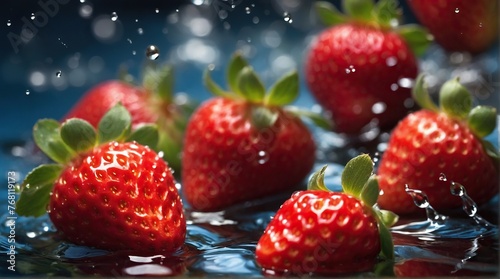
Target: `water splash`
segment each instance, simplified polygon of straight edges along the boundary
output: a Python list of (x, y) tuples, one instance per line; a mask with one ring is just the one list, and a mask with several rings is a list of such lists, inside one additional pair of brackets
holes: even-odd
[[(465, 187), (457, 182), (450, 181), (450, 191), (452, 195), (461, 197), (463, 204), (463, 209), (471, 219), (452, 219), (445, 215), (439, 214), (431, 205), (426, 194), (420, 190), (410, 188), (407, 184), (405, 190), (412, 198), (417, 207), (425, 209), (427, 217), (425, 221), (413, 222), (391, 228), (394, 233), (398, 233), (423, 237), (440, 238), (462, 238), (467, 239), (490, 235), (498, 234), (498, 228), (486, 220), (477, 213), (477, 205), (466, 193)], [(448, 181), (445, 175), (441, 174), (439, 178), (440, 181)]]

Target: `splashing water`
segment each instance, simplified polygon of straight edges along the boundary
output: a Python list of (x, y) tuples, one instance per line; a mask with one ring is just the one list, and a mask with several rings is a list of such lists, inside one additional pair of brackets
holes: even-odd
[[(450, 181), (450, 191), (453, 196), (458, 196), (462, 199), (463, 209), (471, 219), (452, 219), (445, 215), (438, 213), (430, 204), (427, 196), (423, 191), (409, 188), (409, 186), (405, 184), (405, 191), (412, 197), (414, 202), (417, 207), (425, 209), (427, 217), (425, 221), (413, 222), (391, 228), (394, 233), (428, 237), (437, 238), (472, 238), (481, 236), (497, 234), (498, 228), (486, 220), (477, 213), (477, 205), (466, 193), (465, 187), (457, 182)], [(440, 181), (448, 181), (445, 175), (441, 174), (439, 178)]]

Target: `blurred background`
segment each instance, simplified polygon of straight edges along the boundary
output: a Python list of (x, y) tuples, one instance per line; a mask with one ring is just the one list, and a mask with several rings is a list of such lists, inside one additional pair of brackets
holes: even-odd
[[(29, 137), (31, 128), (37, 119), (45, 117), (60, 119), (87, 89), (104, 80), (116, 78), (120, 67), (124, 66), (139, 80), (141, 68), (146, 58), (145, 53), (147, 46), (156, 45), (161, 53), (155, 62), (175, 64), (176, 73), (175, 91), (184, 92), (197, 99), (202, 99), (208, 96), (201, 83), (201, 73), (210, 63), (215, 65), (214, 79), (222, 84), (225, 65), (230, 54), (236, 50), (242, 50), (253, 65), (263, 76), (268, 85), (280, 75), (294, 68), (300, 68), (305, 51), (314, 34), (323, 28), (311, 13), (311, 1), (289, 0), (232, 0), (142, 1), (42, 0), (38, 1), (5, 1), (0, 9), (2, 35), (0, 56), (2, 117), (4, 125), (0, 126), (0, 137), (5, 141)], [(304, 91), (298, 102), (306, 106), (312, 105), (312, 100)]]

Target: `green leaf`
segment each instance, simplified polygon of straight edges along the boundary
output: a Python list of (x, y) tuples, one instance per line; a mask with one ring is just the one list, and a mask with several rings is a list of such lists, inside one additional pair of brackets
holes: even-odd
[(144, 71), (143, 83), (143, 87), (147, 89), (150, 92), (154, 92), (163, 101), (168, 104), (172, 102), (174, 92), (173, 91), (174, 79), (173, 68), (169, 65), (165, 65), (161, 68), (153, 67), (146, 67)]
[(368, 154), (362, 154), (350, 160), (346, 165), (342, 173), (341, 178), (341, 182), (344, 192), (360, 199), (361, 193), (365, 185), (372, 174), (373, 170), (373, 162)]
[(318, 1), (314, 3), (314, 8), (320, 20), (324, 25), (329, 26), (337, 25), (346, 21), (346, 17), (332, 4), (330, 2), (324, 1)]
[(269, 91), (265, 97), (264, 102), (266, 105), (277, 106), (283, 106), (288, 104), (294, 101), (297, 97), (299, 93), (299, 77), (297, 71), (292, 71), (281, 78), (271, 87)]
[(379, 195), (379, 188), (378, 181), (374, 175), (371, 175), (370, 177), (364, 186), (360, 194), (360, 197), (363, 202), (367, 205), (371, 207), (372, 206), (377, 202)]
[(272, 127), (278, 118), (278, 113), (271, 111), (269, 108), (261, 106), (256, 106), (252, 108), (251, 113), (251, 122), (253, 126), (260, 130), (267, 128)]
[(207, 69), (206, 69), (203, 74), (203, 79), (204, 85), (207, 89), (211, 93), (216, 96), (223, 97), (231, 97), (231, 94), (222, 89), (218, 84), (213, 81), (210, 75), (211, 70)]
[(433, 40), (433, 37), (427, 31), (427, 30), (420, 26), (415, 24), (410, 24), (401, 26), (397, 30), (398, 34), (403, 37), (403, 38), (408, 44), (416, 56), (420, 56), (424, 54), (430, 44)]
[(333, 124), (330, 119), (327, 118), (320, 114), (293, 106), (289, 106), (285, 108), (286, 111), (291, 113), (298, 117), (305, 117), (311, 120), (316, 126), (328, 131), (334, 130), (333, 129)]
[(131, 123), (131, 116), (127, 109), (120, 104), (122, 103), (118, 103), (118, 104), (114, 106), (105, 114), (101, 120), (98, 125), (98, 139), (99, 143), (104, 143), (115, 140), (119, 141), (125, 138), (130, 131)]
[(35, 125), (33, 129), (33, 134), (34, 140), (37, 146), (50, 158), (54, 161), (58, 163), (66, 163), (73, 157), (73, 153), (67, 145), (62, 141), (60, 134), (60, 125), (58, 121), (51, 119), (40, 119)]
[(33, 216), (37, 217), (46, 213), (46, 209), (50, 198), (50, 193), (53, 187), (55, 181), (59, 176), (62, 170), (62, 166), (54, 164), (47, 164), (45, 165), (41, 165), (31, 171), (22, 183), (22, 190), (19, 198), (16, 204), (16, 212), (22, 216)]
[(308, 182), (307, 190), (314, 190), (331, 191), (325, 186), (324, 181), (324, 177), (327, 166), (328, 165), (324, 165), (319, 171), (314, 172)]
[(241, 53), (242, 52), (236, 52), (232, 57), (229, 63), (227, 71), (227, 80), (229, 87), (229, 89), (233, 92), (237, 94), (240, 94), (238, 84), (238, 75), (243, 68), (247, 66), (248, 66), (248, 62), (244, 59)]
[(393, 259), (394, 257), (394, 247), (391, 233), (387, 227), (380, 221), (379, 220), (378, 224), (381, 246), (381, 255), (387, 259)]
[(399, 216), (396, 214), (390, 211), (386, 210), (378, 210), (377, 214), (378, 212), (379, 219), (386, 227), (390, 227), (397, 223)]
[(237, 80), (238, 87), (240, 92), (248, 102), (260, 103), (264, 100), (265, 92), (265, 88), (261, 80), (250, 66), (247, 66), (242, 69), (238, 75)]
[(393, 20), (399, 20), (402, 13), (398, 6), (399, 6), (398, 0), (379, 0), (375, 6), (373, 11), (375, 18), (376, 22), (381, 26), (386, 27), (392, 27), (391, 25)]
[(489, 157), (493, 158), (495, 160), (500, 160), (500, 155), (498, 149), (491, 143), (485, 140), (482, 140), (483, 149), (484, 148)]
[(138, 128), (132, 132), (129, 136), (126, 141), (129, 142), (134, 141), (138, 142), (138, 143), (149, 147), (152, 149), (156, 149), (159, 139), (159, 133), (158, 128), (156, 124), (147, 124)]
[(74, 151), (79, 152), (85, 151), (95, 146), (97, 140), (97, 136), (96, 132), (94, 128), (91, 124), (84, 120), (76, 118), (73, 118), (66, 121), (62, 124), (60, 132), (62, 140)]
[(460, 84), (458, 78), (454, 78), (444, 83), (441, 88), (439, 93), (439, 97), (441, 110), (445, 112), (448, 115), (460, 119), (465, 119), (469, 114), (471, 110), (472, 106), (472, 97), (468, 90), (464, 86)]
[(436, 112), (440, 111), (439, 110), (439, 109), (434, 102), (433, 102), (427, 89), (427, 85), (425, 83), (424, 78), (425, 80), (425, 75), (423, 74), (419, 74), (412, 89), (412, 95), (414, 99), (420, 107)]
[(497, 115), (496, 108), (489, 106), (475, 106), (470, 112), (468, 116), (468, 124), (469, 126), (476, 136), (482, 138), (492, 133), (496, 127), (497, 121)]
[(372, 12), (374, 8), (375, 5), (373, 0), (343, 0), (342, 2), (343, 10), (346, 14), (351, 16), (356, 19), (363, 20), (369, 20), (372, 16)]

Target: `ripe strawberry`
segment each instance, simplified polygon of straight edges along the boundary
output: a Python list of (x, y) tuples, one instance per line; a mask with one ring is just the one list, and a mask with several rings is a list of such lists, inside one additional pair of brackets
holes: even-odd
[(310, 46), (305, 68), (307, 83), (312, 94), (323, 107), (331, 113), (336, 132), (352, 135), (357, 135), (374, 125), (383, 129), (392, 128), (411, 108), (411, 93), (406, 81), (415, 78), (418, 71), (417, 62), (413, 51), (420, 53), (424, 51), (428, 41), (426, 33), (417, 26), (405, 26), (393, 27), (397, 15), (396, 2), (392, 0), (381, 0), (375, 6), (372, 0), (343, 0), (343, 6), (348, 16), (343, 15), (330, 3), (321, 1), (316, 3), (317, 12), (324, 23), (334, 26), (324, 30)]
[[(75, 118), (69, 119), (61, 125), (55, 120), (45, 119), (38, 121), (34, 128), (34, 138), (39, 148), (58, 164), (41, 165), (30, 172), (23, 182), (21, 195), (17, 205), (17, 213), (26, 216), (41, 216), (47, 211), (51, 220), (56, 228), (67, 240), (76, 244), (90, 246), (102, 249), (166, 252), (173, 252), (183, 244), (185, 238), (186, 226), (182, 203), (178, 194), (172, 174), (166, 162), (155, 152), (145, 145), (154, 146), (158, 139), (158, 133), (153, 125), (145, 125), (130, 134), (131, 116), (123, 106), (117, 105), (110, 110), (99, 123), (97, 133), (89, 122)], [(133, 142), (122, 142), (126, 139)]]
[(310, 181), (308, 190), (294, 193), (289, 200), (285, 201), (276, 213), (258, 242), (256, 249), (256, 261), (262, 268), (275, 273), (290, 273), (296, 275), (309, 274), (311, 273), (325, 275), (371, 271), (380, 253), (390, 260), (393, 256), (393, 248), (391, 235), (386, 226), (396, 223), (397, 217), (390, 212), (380, 211), (374, 207), (378, 194), (378, 185), (372, 174), (373, 164), (369, 156), (365, 154), (357, 157), (348, 162), (342, 176), (343, 193), (330, 192), (323, 183), (325, 167), (313, 175)]
[(488, 49), (498, 38), (499, 28), (498, 17), (499, 19), (499, 4), (498, 0), (452, 0), (442, 1), (438, 3), (434, 0), (409, 0), (408, 4), (420, 22), (429, 29), (436, 41), (445, 49), (449, 51), (465, 51), (473, 53), (479, 53)]
[(156, 69), (151, 65), (145, 69), (143, 85), (138, 86), (119, 80), (112, 80), (101, 83), (90, 89), (70, 110), (63, 119), (78, 118), (86, 120), (95, 127), (106, 112), (119, 102), (129, 111), (132, 117), (132, 127), (135, 128), (145, 124), (157, 123), (160, 137), (156, 150), (164, 152), (164, 158), (174, 170), (180, 170), (180, 153), (182, 146), (183, 134), (188, 117), (193, 108), (191, 103), (182, 103), (174, 99), (172, 95), (173, 76), (172, 69), (167, 66), (161, 69)]
[(204, 79), (207, 86), (217, 97), (207, 100), (193, 114), (187, 126), (183, 152), (182, 169), (183, 192), (187, 201), (195, 210), (206, 211), (215, 211), (237, 203), (257, 198), (297, 186), (306, 176), (311, 169), (315, 159), (315, 144), (310, 132), (297, 115), (300, 110), (285, 110), (281, 106), (290, 103), (298, 93), (299, 77), (295, 71), (285, 76), (272, 87), (266, 96), (264, 86), (251, 68), (238, 53), (232, 59), (228, 68), (228, 82), (232, 92), (225, 92), (212, 81), (206, 71)]
[(461, 201), (450, 194), (450, 187), (449, 182), (442, 181), (438, 178), (443, 174), (451, 181), (455, 181), (465, 186), (469, 195), (479, 204), (486, 202), (498, 193), (498, 186), (499, 182), (497, 162), (489, 156), (498, 157), (492, 145), (480, 139), (492, 132), (496, 125), (496, 111), (493, 107), (479, 106), (471, 110), (472, 99), (470, 93), (455, 79), (445, 82), (440, 91), (440, 109), (433, 104), (428, 94), (422, 76), (417, 81), (414, 90), (415, 99), (424, 109), (411, 114), (401, 121), (393, 131), (386, 150), (381, 159), (378, 173), (381, 192), (378, 204), (382, 207), (398, 213), (412, 213), (419, 209), (413, 205), (413, 201), (405, 192), (405, 185), (425, 192), (434, 208), (439, 209), (449, 209), (461, 206)]

